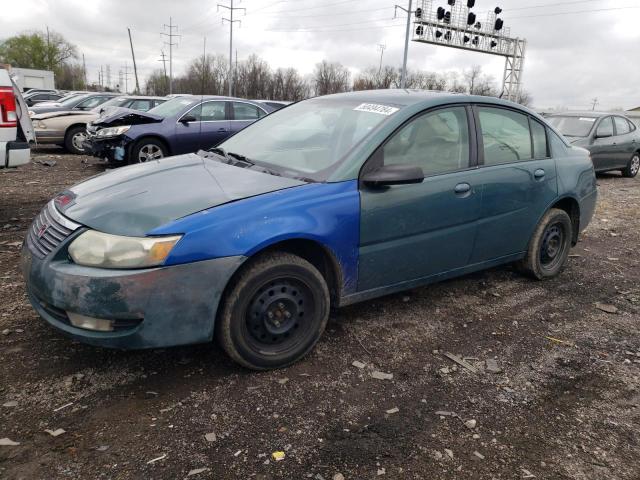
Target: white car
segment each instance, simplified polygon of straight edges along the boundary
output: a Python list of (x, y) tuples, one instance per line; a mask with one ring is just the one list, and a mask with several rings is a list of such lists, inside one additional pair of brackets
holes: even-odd
[(35, 137), (27, 106), (23, 99), (19, 89), (12, 80), (7, 70), (0, 69), (0, 168), (15, 167), (26, 164), (30, 161), (30, 142), (34, 141)]

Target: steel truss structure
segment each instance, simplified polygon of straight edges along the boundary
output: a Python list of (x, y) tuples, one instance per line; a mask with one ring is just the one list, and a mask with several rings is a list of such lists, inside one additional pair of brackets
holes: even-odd
[(439, 19), (433, 4), (433, 0), (419, 0), (419, 5), (414, 14), (414, 34), (413, 41), (418, 42), (472, 51), (505, 57), (502, 97), (512, 101), (519, 101), (522, 82), (526, 45), (526, 40), (518, 38), (511, 37), (509, 28), (495, 29), (497, 16), (494, 11), (490, 12), (484, 22), (477, 20), (471, 25), (467, 24), (471, 11), (464, 0), (458, 0), (450, 9), (450, 17)]

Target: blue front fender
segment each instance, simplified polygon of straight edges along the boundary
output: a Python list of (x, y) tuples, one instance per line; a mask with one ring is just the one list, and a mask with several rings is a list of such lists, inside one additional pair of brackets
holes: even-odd
[(335, 183), (317, 183), (294, 187), (225, 204), (193, 214), (150, 231), (148, 235), (184, 234), (183, 239), (174, 247), (165, 265), (172, 265), (240, 255), (248, 257), (274, 244), (290, 239), (303, 239), (315, 241), (330, 251), (340, 265), (343, 280), (342, 293), (347, 294), (355, 292), (357, 284), (357, 273), (360, 215), (360, 202), (357, 180)]

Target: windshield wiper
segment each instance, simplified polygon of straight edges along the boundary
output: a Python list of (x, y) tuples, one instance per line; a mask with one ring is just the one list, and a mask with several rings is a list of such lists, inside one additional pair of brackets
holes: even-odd
[(227, 152), (223, 148), (219, 147), (215, 147), (207, 150), (209, 152), (223, 156), (229, 163), (229, 156)]

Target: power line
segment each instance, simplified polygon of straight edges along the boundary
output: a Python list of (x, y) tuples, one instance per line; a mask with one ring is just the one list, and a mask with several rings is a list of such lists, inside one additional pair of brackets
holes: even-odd
[(173, 46), (176, 46), (178, 44), (173, 42), (173, 37), (181, 37), (181, 35), (175, 34), (173, 32), (174, 27), (177, 31), (178, 26), (173, 24), (172, 23), (172, 17), (170, 17), (170, 21), (169, 25), (164, 24), (164, 28), (169, 28), (169, 33), (161, 32), (161, 34), (169, 38), (169, 42), (164, 43), (169, 46), (169, 94), (172, 94), (173, 81), (172, 60), (173, 56), (172, 54)]
[(604, 0), (572, 0), (574, 1), (558, 2), (539, 5), (533, 5), (521, 7), (508, 8), (509, 12), (510, 11), (539, 8), (548, 7), (553, 7), (567, 5), (578, 4), (589, 3), (596, 2)]
[(230, 18), (223, 17), (222, 20), (223, 25), (225, 21), (229, 23), (230, 27), (229, 59), (229, 96), (232, 96), (233, 88), (233, 24), (236, 22), (241, 23), (241, 20), (234, 20), (234, 14), (236, 10), (243, 10), (246, 16), (246, 9), (241, 7), (234, 7), (233, 4), (234, 0), (230, 0), (230, 6), (219, 4), (217, 5), (218, 9), (223, 8), (228, 10)]
[(277, 15), (279, 19), (285, 19), (306, 18), (329, 17), (345, 16), (347, 15), (373, 12), (385, 10), (389, 10), (393, 7), (389, 6), (375, 9), (369, 9), (357, 10), (345, 12), (337, 12), (325, 14), (303, 15), (285, 16), (278, 13), (265, 13), (261, 15), (269, 15), (273, 16)]
[[(325, 28), (329, 28), (347, 26), (359, 25), (373, 23), (381, 21), (388, 21), (394, 19), (389, 19), (389, 16), (384, 18), (379, 18), (358, 22), (353, 22), (341, 24), (334, 24), (327, 26), (319, 26), (302, 27), (298, 29), (286, 29), (282, 30), (278, 29), (270, 29), (264, 31), (280, 31), (284, 32), (301, 31), (335, 31), (333, 30), (324, 30)], [(317, 29), (323, 29), (321, 30), (315, 30)]]
[(640, 6), (627, 6), (625, 7), (614, 7), (597, 9), (585, 10), (581, 10), (565, 12), (548, 13), (529, 15), (509, 17), (505, 17), (505, 20), (519, 19), (524, 18), (547, 17), (557, 16), (578, 14), (585, 13), (590, 13), (610, 11), (630, 9), (636, 9), (640, 8)]
[[(323, 8), (331, 6), (346, 4), (348, 3), (353, 4), (353, 0), (344, 0), (336, 2), (302, 8), (294, 9), (290, 9), (273, 12), (267, 12), (270, 14), (286, 13), (302, 11), (306, 11), (314, 9)], [(262, 9), (255, 9), (250, 13), (252, 14)], [(272, 5), (273, 6), (276, 4)]]

